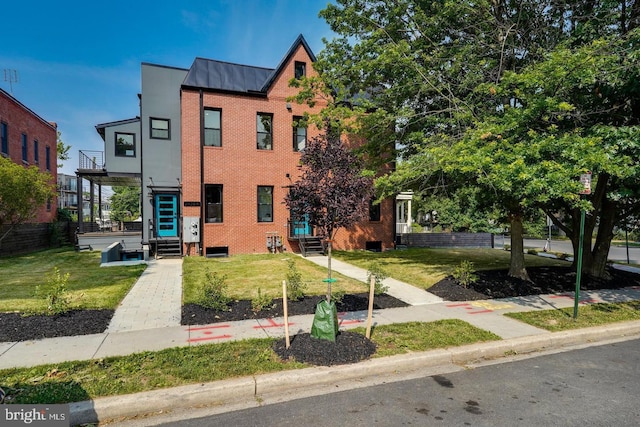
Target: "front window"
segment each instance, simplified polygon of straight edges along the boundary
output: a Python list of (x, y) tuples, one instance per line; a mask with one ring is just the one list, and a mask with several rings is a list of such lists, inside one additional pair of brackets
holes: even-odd
[(28, 154), (27, 139), (27, 135), (23, 133), (21, 136), (21, 138), (22, 144), (21, 142), (22, 148), (22, 159), (24, 162), (28, 162)]
[(273, 150), (272, 141), (272, 123), (273, 117), (271, 114), (259, 113), (257, 115), (257, 148), (261, 150)]
[(296, 61), (294, 65), (294, 71), (295, 79), (299, 79), (305, 76), (306, 74), (306, 63)]
[(206, 209), (205, 216), (205, 222), (210, 223), (221, 223), (223, 220), (223, 185), (205, 185), (205, 205)]
[(0, 131), (1, 149), (1, 153), (7, 155), (8, 155), (8, 127), (7, 123), (2, 122), (1, 124), (0, 122)]
[(381, 213), (380, 204), (374, 204), (373, 201), (370, 201), (369, 208), (369, 221), (375, 222), (379, 222), (380, 220)]
[(301, 151), (305, 149), (307, 138), (307, 129), (304, 125), (303, 118), (298, 116), (294, 116), (293, 121), (294, 121), (293, 128), (293, 151)]
[(34, 140), (34, 161), (37, 165), (39, 162), (39, 144), (37, 140)]
[(135, 134), (127, 133), (115, 133), (115, 155), (118, 156), (131, 157), (135, 157)]
[(205, 109), (204, 114), (204, 146), (210, 146), (221, 147), (221, 110), (211, 109)]
[(50, 155), (50, 147), (48, 146), (46, 146), (45, 150), (45, 154), (46, 170), (49, 171), (51, 170), (50, 165), (51, 156)]
[(150, 137), (156, 139), (170, 139), (170, 121), (167, 119), (154, 118), (150, 118)]
[(257, 206), (258, 222), (273, 222), (273, 186), (258, 186), (257, 200), (258, 202)]

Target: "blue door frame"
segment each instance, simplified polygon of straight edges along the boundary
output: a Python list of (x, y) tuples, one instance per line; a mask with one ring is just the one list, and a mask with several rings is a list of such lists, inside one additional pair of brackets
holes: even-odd
[(177, 196), (172, 194), (155, 194), (155, 207), (157, 235), (159, 237), (178, 237), (178, 223), (177, 219), (178, 215), (177, 208)]

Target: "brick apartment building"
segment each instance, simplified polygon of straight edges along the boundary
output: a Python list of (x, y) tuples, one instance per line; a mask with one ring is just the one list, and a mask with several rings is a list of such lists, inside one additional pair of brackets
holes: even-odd
[[(4, 90), (0, 89), (0, 155), (26, 167), (31, 166), (37, 166), (41, 172), (46, 172), (52, 175), (52, 183), (56, 183), (57, 175), (57, 124), (46, 121)], [(56, 218), (56, 201), (52, 200), (39, 209), (33, 221), (35, 223), (50, 223)]]
[[(295, 124), (306, 112), (319, 112), (323, 105), (321, 100), (312, 108), (286, 100), (298, 90), (289, 86), (290, 79), (313, 74), (314, 55), (303, 37), (299, 35), (276, 68), (264, 68), (200, 58), (196, 58), (189, 69), (184, 69), (143, 63), (139, 117), (95, 126), (105, 142), (105, 164), (100, 164), (97, 171), (82, 171), (88, 175), (102, 175), (103, 182), (137, 182), (142, 188), (143, 242), (160, 251), (170, 252), (170, 248), (184, 255), (220, 256), (247, 253), (266, 253), (272, 250), (299, 250), (301, 241), (313, 234), (313, 230), (301, 221), (293, 221), (284, 203), (289, 186), (300, 177), (300, 153), (308, 139), (320, 134), (315, 127), (304, 128)], [(390, 249), (394, 242), (394, 200), (385, 200), (378, 208), (372, 209), (371, 218), (350, 230), (341, 230), (333, 247), (341, 249)]]

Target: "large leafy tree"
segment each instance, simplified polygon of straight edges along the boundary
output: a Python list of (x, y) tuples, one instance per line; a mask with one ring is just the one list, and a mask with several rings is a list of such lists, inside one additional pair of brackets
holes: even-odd
[(0, 230), (5, 230), (0, 236), (0, 243), (16, 225), (28, 222), (34, 218), (38, 209), (55, 196), (55, 186), (52, 176), (48, 173), (41, 172), (36, 166), (24, 167), (13, 162), (9, 159), (0, 156)]
[[(579, 173), (592, 168), (596, 173), (596, 193), (607, 197), (593, 197), (592, 223), (608, 224), (618, 216), (614, 200), (632, 198), (632, 178), (628, 175), (610, 180), (610, 173), (619, 167), (605, 161), (618, 148), (633, 152), (628, 134), (633, 134), (637, 115), (637, 67), (625, 65), (635, 63), (637, 43), (632, 36), (639, 22), (640, 6), (636, 1), (582, 1), (560, 2), (554, 0), (425, 2), (409, 0), (338, 0), (320, 13), (339, 36), (327, 43), (316, 64), (323, 81), (302, 81), (299, 99), (310, 99), (309, 94), (322, 88), (336, 97), (325, 115), (351, 115), (354, 128), (368, 140), (371, 155), (398, 150), (398, 158), (406, 160), (389, 179), (379, 181), (379, 188), (391, 192), (444, 180), (451, 189), (474, 183), (501, 205), (504, 215), (510, 220), (516, 241), (512, 245), (512, 275), (526, 278), (521, 247), (522, 220), (541, 206), (575, 236), (578, 209), (592, 207), (577, 198), (575, 181)], [(598, 51), (598, 43), (612, 45), (609, 60)], [(592, 262), (592, 273), (601, 274), (605, 265)], [(565, 212), (567, 221), (562, 221), (559, 211)], [(607, 245), (596, 245), (601, 254)], [(601, 240), (611, 239), (606, 231)], [(562, 55), (552, 56), (557, 49)]]
[[(331, 253), (332, 241), (339, 229), (350, 227), (367, 217), (371, 200), (373, 196), (373, 179), (363, 173), (362, 162), (341, 140), (338, 132), (329, 132), (310, 140), (301, 155), (302, 177), (292, 185), (285, 201), (294, 218), (302, 220), (306, 219), (327, 242), (329, 258), (329, 279), (331, 279)], [(331, 280), (328, 280), (327, 301), (331, 300)]]
[(111, 205), (111, 219), (114, 221), (122, 221), (136, 219), (140, 214), (140, 187), (133, 187), (120, 186), (112, 188), (114, 192), (110, 199)]

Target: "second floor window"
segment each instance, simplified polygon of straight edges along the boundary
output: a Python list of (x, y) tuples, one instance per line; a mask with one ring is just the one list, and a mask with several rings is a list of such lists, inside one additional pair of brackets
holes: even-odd
[(34, 163), (38, 164), (39, 162), (39, 145), (38, 140), (34, 140), (34, 145), (33, 143), (34, 151)]
[(304, 125), (303, 118), (298, 116), (294, 116), (293, 133), (293, 151), (301, 151), (305, 149), (307, 138), (307, 129)]
[(170, 121), (167, 119), (154, 118), (150, 118), (150, 137), (156, 139), (170, 139)]
[(204, 114), (204, 146), (210, 146), (221, 147), (221, 110), (211, 109), (205, 109)]
[(45, 154), (46, 170), (49, 171), (51, 170), (50, 163), (51, 159), (50, 152), (50, 148), (51, 147), (47, 146), (45, 148)]
[(115, 155), (118, 156), (131, 157), (135, 157), (135, 134), (125, 133), (115, 133)]
[(261, 113), (257, 113), (257, 148), (261, 150), (272, 150), (273, 148), (272, 123), (273, 121), (273, 117), (271, 114)]
[(258, 192), (257, 197), (258, 201), (257, 208), (258, 222), (273, 222), (273, 186), (258, 186)]
[(1, 146), (0, 144), (2, 154), (8, 155), (8, 127), (7, 123), (2, 122), (1, 124), (0, 122), (0, 138)]
[(28, 152), (27, 139), (27, 135), (23, 133), (21, 136), (22, 155), (22, 159), (24, 162), (28, 162)]

